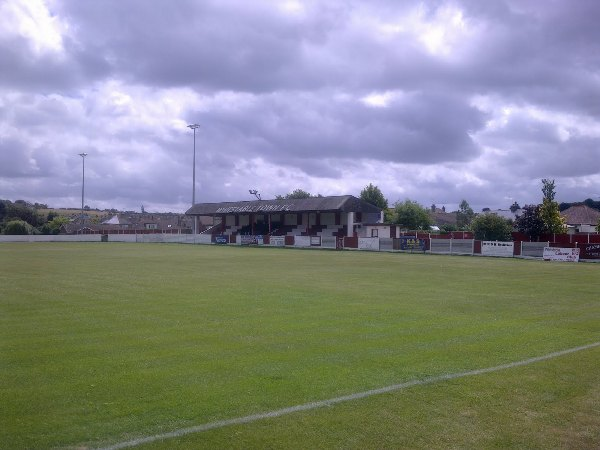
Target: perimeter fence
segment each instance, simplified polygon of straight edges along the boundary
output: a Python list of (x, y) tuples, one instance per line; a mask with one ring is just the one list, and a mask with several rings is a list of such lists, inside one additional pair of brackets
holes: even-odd
[(80, 234), (76, 235), (0, 235), (0, 243), (5, 242), (119, 242), (142, 243), (169, 243), (219, 245), (248, 245), (282, 247), (337, 249), (344, 249), (370, 251), (423, 253), (455, 255), (474, 255), (500, 257), (543, 258), (545, 248), (556, 248), (579, 249), (579, 257), (583, 260), (596, 260), (600, 262), (600, 235), (590, 235), (581, 242), (569, 242), (563, 237), (554, 241), (531, 242), (527, 241), (481, 241), (473, 239), (433, 238), (417, 234), (408, 236), (401, 236), (397, 238), (316, 236), (278, 236), (244, 235), (231, 236), (227, 235), (193, 234)]

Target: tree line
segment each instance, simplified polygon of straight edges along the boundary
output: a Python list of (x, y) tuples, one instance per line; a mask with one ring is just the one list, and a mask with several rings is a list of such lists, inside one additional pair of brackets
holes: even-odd
[[(521, 232), (536, 241), (543, 234), (558, 234), (566, 232), (566, 224), (560, 212), (573, 205), (582, 203), (563, 203), (559, 204), (555, 201), (556, 191), (555, 180), (542, 179), (542, 202), (539, 204), (525, 205), (522, 209), (516, 201), (509, 207), (513, 213), (522, 210), (515, 220), (506, 219), (490, 212), (489, 208), (485, 208), (482, 214), (476, 214), (465, 199), (460, 202), (458, 211), (456, 211), (456, 225), (450, 224), (440, 226), (440, 230), (444, 232), (461, 231), (471, 231), (478, 240), (504, 241), (511, 240), (513, 231)], [(379, 187), (371, 183), (361, 190), (359, 197), (363, 200), (383, 210), (386, 223), (396, 224), (407, 230), (430, 230), (435, 221), (429, 211), (417, 202), (409, 199), (396, 203), (390, 207), (387, 200)], [(277, 196), (278, 199), (297, 199), (315, 197), (320, 197), (320, 194), (314, 195), (301, 189), (297, 189), (287, 194)], [(583, 204), (600, 210), (600, 203), (587, 198)], [(435, 212), (436, 208), (433, 204), (430, 211)], [(596, 228), (600, 233), (600, 220)]]
[(54, 212), (50, 212), (45, 216), (39, 213), (38, 209), (47, 208), (47, 205), (36, 203), (32, 204), (23, 200), (16, 200), (15, 202), (0, 199), (0, 234), (13, 235), (42, 234), (58, 234), (62, 225), (67, 223), (71, 220), (66, 217), (58, 215)]
[[(456, 225), (450, 224), (439, 226), (442, 232), (459, 231), (472, 231), (476, 239), (501, 241), (510, 240), (512, 231), (519, 231), (536, 241), (542, 234), (563, 233), (567, 230), (560, 212), (571, 206), (581, 204), (600, 210), (600, 203), (589, 199), (581, 203), (564, 203), (558, 204), (555, 200), (556, 189), (554, 180), (542, 179), (542, 204), (526, 205), (522, 208), (515, 202), (509, 207), (512, 212), (522, 209), (522, 213), (513, 221), (503, 218), (484, 209), (484, 214), (476, 214), (465, 199), (460, 202), (458, 211), (456, 211)], [(18, 200), (14, 202), (0, 199), (0, 234), (58, 234), (62, 226), (71, 220), (52, 211), (44, 216), (37, 210), (48, 207), (46, 205)], [(408, 199), (396, 203), (390, 207), (387, 200), (379, 187), (371, 183), (361, 190), (359, 197), (363, 200), (378, 207), (384, 211), (385, 222), (398, 225), (407, 230), (429, 230), (434, 222), (430, 211), (415, 201)], [(276, 199), (299, 199), (323, 196), (319, 194), (312, 194), (301, 189), (297, 189), (284, 195), (277, 195)], [(600, 233), (600, 221), (596, 228)], [(435, 212), (436, 208), (433, 204), (431, 210)]]
[[(445, 232), (465, 230), (473, 232), (475, 239), (481, 240), (506, 241), (512, 239), (511, 234), (515, 230), (526, 235), (535, 241), (543, 234), (558, 234), (566, 232), (566, 225), (564, 219), (560, 214), (566, 204), (559, 205), (555, 200), (556, 191), (555, 180), (542, 179), (542, 203), (535, 205), (525, 205), (523, 209), (516, 201), (509, 207), (513, 213), (522, 209), (522, 212), (512, 221), (492, 213), (486, 207), (483, 214), (476, 214), (466, 200), (462, 200), (456, 213), (456, 226), (448, 225), (440, 227)], [(408, 199), (402, 202), (397, 202), (390, 208), (387, 200), (379, 188), (371, 183), (361, 191), (360, 198), (384, 210), (386, 222), (396, 224), (408, 230), (429, 230), (434, 221), (429, 211), (416, 202)], [(600, 210), (600, 202), (594, 202), (590, 198), (582, 203)], [(600, 233), (600, 220), (596, 228)], [(432, 205), (432, 211), (436, 211), (435, 205)]]

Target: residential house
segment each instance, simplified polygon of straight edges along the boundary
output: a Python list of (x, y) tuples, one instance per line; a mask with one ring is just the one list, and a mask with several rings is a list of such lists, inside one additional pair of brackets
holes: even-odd
[(564, 218), (570, 233), (591, 233), (595, 232), (600, 220), (600, 211), (582, 204), (573, 206), (561, 212), (561, 216)]

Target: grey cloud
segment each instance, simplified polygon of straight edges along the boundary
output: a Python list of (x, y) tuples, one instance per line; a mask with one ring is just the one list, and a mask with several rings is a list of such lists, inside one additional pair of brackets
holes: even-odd
[[(220, 2), (120, 0), (97, 2), (64, 0), (51, 3), (51, 13), (69, 26), (63, 38), (64, 54), (34, 54), (24, 37), (3, 35), (0, 39), (0, 76), (0, 186), (10, 185), (10, 193), (31, 192), (32, 198), (43, 191), (59, 198), (77, 198), (80, 171), (79, 151), (89, 151), (90, 191), (97, 201), (188, 205), (190, 200), (191, 170), (191, 135), (186, 128), (179, 133), (163, 124), (163, 115), (138, 101), (140, 92), (149, 97), (163, 89), (183, 88), (199, 98), (190, 109), (183, 107), (174, 121), (200, 122), (198, 180), (204, 200), (235, 199), (268, 170), (257, 161), (264, 161), (272, 172), (269, 182), (293, 190), (299, 182), (353, 186), (351, 178), (360, 179), (365, 161), (382, 169), (394, 163), (402, 174), (418, 167), (452, 174), (423, 180), (411, 177), (405, 192), (425, 203), (465, 199), (491, 207), (491, 197), (513, 197), (521, 203), (527, 190), (538, 191), (536, 178), (555, 176), (576, 185), (579, 177), (597, 178), (598, 139), (574, 126), (567, 141), (559, 137), (560, 112), (594, 124), (600, 114), (600, 29), (595, 22), (600, 15), (600, 4), (594, 0), (562, 1), (509, 0), (488, 2), (469, 0), (427, 2), (421, 5), (422, 21), (434, 20), (448, 4), (462, 9), (468, 37), (456, 42), (450, 55), (430, 54), (409, 27), (384, 36), (373, 24), (389, 24), (415, 11), (414, 3), (391, 1), (356, 2), (352, 1), (302, 2), (305, 9), (299, 16), (277, 11), (284, 3), (227, 1)], [(542, 110), (547, 120), (534, 120), (526, 115), (514, 115), (500, 128), (490, 128), (486, 122), (505, 106)], [(114, 83), (117, 91), (135, 91), (138, 96), (125, 105), (102, 98)], [(359, 98), (387, 91), (395, 95), (383, 108), (366, 106)], [(488, 114), (471, 105), (478, 95), (492, 99)], [(226, 91), (233, 100), (220, 106), (218, 99)], [(387, 188), (399, 193), (400, 180)], [(485, 153), (488, 146), (498, 150), (498, 154)]]
[(227, 138), (239, 143), (232, 148), (238, 148), (239, 156), (250, 157), (263, 157), (284, 164), (295, 165), (310, 174), (330, 173), (333, 178), (339, 171), (328, 168), (315, 169), (315, 161), (326, 158), (341, 160), (370, 159), (385, 161), (416, 163), (440, 163), (450, 161), (468, 161), (477, 156), (480, 150), (469, 135), (483, 126), (485, 117), (482, 112), (466, 104), (464, 99), (446, 94), (418, 93), (409, 95), (402, 101), (383, 108), (369, 107), (355, 99), (341, 104), (331, 100), (335, 92), (322, 92), (315, 95), (282, 93), (257, 100), (248, 109), (213, 111), (200, 117), (208, 128), (218, 128), (224, 124), (236, 130), (235, 134), (227, 134)]
[(575, 130), (571, 129), (568, 137), (561, 138), (559, 130), (555, 124), (540, 120), (533, 119), (523, 114), (515, 114), (511, 116), (506, 125), (493, 131), (483, 133), (478, 137), (482, 143), (498, 148), (509, 150), (503, 158), (502, 164), (507, 167), (511, 167), (513, 172), (529, 177), (540, 178), (551, 176), (560, 177), (577, 177), (598, 173), (597, 162), (600, 157), (600, 137), (583, 136)]
[(12, 138), (0, 138), (0, 176), (4, 177), (15, 178), (30, 176), (36, 172), (36, 169), (27, 155), (27, 147), (24, 143)]

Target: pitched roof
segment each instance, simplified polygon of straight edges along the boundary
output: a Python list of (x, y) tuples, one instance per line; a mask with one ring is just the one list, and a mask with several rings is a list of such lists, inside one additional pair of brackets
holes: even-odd
[(575, 205), (563, 211), (561, 214), (565, 219), (568, 225), (597, 225), (600, 219), (600, 211), (592, 208), (586, 205)]
[(371, 204), (351, 195), (346, 195), (342, 196), (314, 197), (303, 199), (286, 199), (260, 200), (233, 202), (211, 203), (200, 203), (193, 206), (185, 213), (188, 215), (217, 215), (255, 213), (276, 213), (325, 212), (349, 212), (380, 213), (381, 209)]

